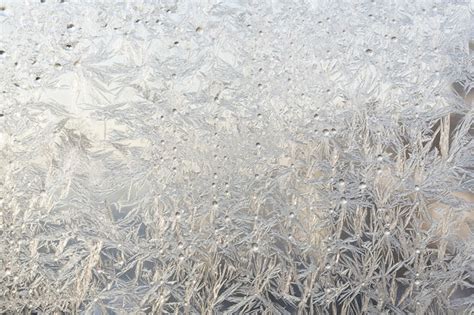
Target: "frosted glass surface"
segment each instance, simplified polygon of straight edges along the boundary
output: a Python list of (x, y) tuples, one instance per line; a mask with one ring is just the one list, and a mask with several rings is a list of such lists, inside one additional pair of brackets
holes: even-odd
[(468, 314), (474, 302), (473, 194), (473, 26), (471, 17), (474, 5), (461, 0), (431, 1), (268, 1), (158, 1), (0, 0), (0, 314)]

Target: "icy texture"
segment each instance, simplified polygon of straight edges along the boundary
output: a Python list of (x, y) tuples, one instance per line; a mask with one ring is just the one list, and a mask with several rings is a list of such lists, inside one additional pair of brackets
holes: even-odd
[(468, 312), (473, 303), (473, 223), (472, 91), (473, 59), (468, 46), (473, 32), (468, 1), (180, 1), (174, 2), (142, 1), (2, 1), (0, 10), (0, 313), (158, 314), (167, 313), (184, 314), (444, 314)]

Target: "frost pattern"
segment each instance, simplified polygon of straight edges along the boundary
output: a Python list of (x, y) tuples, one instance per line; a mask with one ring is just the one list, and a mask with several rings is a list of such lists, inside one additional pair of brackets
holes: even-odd
[(471, 9), (468, 1), (231, 1), (24, 1), (2, 0), (0, 8), (0, 312), (10, 314), (460, 314), (469, 311), (473, 303), (473, 136), (472, 82), (473, 70)]

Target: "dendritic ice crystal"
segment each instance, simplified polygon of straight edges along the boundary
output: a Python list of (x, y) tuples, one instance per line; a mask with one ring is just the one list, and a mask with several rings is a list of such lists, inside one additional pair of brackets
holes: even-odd
[(471, 314), (474, 300), (473, 193), (474, 185), (473, 101), (474, 51), (473, 3), (461, 0), (372, 0), (176, 0), (172, 1), (0, 0), (0, 314)]

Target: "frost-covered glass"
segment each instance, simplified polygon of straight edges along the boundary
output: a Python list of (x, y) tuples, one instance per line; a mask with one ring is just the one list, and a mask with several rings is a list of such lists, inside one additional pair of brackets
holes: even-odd
[(467, 314), (474, 301), (473, 195), (473, 43), (472, 4), (460, 0), (336, 1), (204, 0), (174, 1), (0, 0), (0, 313), (17, 314)]

